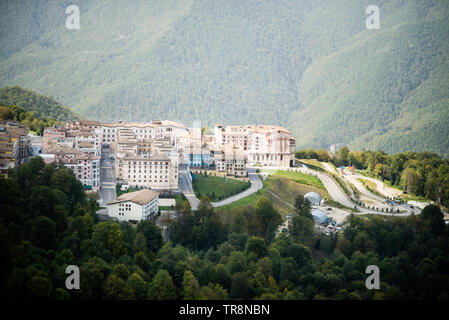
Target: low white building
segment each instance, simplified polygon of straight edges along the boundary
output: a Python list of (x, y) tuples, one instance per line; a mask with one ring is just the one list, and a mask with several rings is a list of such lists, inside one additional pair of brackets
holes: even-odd
[(146, 220), (154, 216), (158, 211), (159, 200), (157, 192), (147, 189), (123, 194), (112, 201), (108, 205), (108, 213), (110, 218), (114, 218), (121, 221), (135, 221)]

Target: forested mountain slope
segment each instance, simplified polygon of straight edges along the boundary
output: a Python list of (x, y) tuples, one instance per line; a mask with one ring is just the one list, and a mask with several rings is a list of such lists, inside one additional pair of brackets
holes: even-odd
[[(295, 133), (299, 147), (327, 147), (330, 143), (344, 142), (355, 148), (383, 149), (388, 152), (431, 150), (449, 156), (448, 54), (449, 26), (447, 21), (449, 2), (437, 0), (377, 1), (380, 11), (380, 30), (366, 30), (365, 25), (367, 0), (196, 1), (138, 1), (126, 2), (115, 0), (93, 1), (54, 1), (3, 1), (0, 5), (0, 39), (4, 45), (0, 50), (0, 86), (20, 85), (53, 97), (89, 118), (104, 120), (146, 120), (158, 118), (169, 118), (189, 124), (198, 118), (211, 127), (216, 121), (225, 124), (248, 123), (270, 123), (284, 125)], [(66, 17), (65, 8), (73, 4), (80, 6), (81, 30), (67, 30), (64, 24)]]
[[(8, 87), (0, 89), (0, 106), (6, 106), (8, 107), (13, 106), (22, 107), (25, 112), (31, 112), (38, 118), (49, 118), (61, 121), (73, 121), (79, 119), (81, 117), (70, 110), (70, 109), (56, 101), (52, 98), (41, 95), (31, 90), (24, 89), (19, 87)], [(24, 119), (15, 119), (19, 121)]]

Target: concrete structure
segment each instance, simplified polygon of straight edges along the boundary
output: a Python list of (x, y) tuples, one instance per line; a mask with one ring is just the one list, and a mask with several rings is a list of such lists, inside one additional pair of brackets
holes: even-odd
[(152, 218), (158, 213), (158, 201), (159, 203), (158, 193), (147, 189), (123, 194), (107, 204), (109, 217), (115, 219), (122, 221), (128, 221), (135, 222)]

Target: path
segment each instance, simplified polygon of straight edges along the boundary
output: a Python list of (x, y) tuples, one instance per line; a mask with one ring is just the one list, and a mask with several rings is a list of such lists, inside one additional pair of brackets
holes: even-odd
[[(249, 188), (244, 191), (220, 201), (215, 202), (211, 202), (212, 207), (218, 207), (230, 204), (237, 201), (249, 196), (255, 193), (263, 188), (263, 183), (253, 169), (248, 168), (248, 174), (251, 184), (250, 188)], [(179, 185), (178, 187), (179, 191), (183, 192), (189, 202), (191, 206), (192, 210), (197, 210), (200, 200), (196, 196), (189, 178), (188, 179), (188, 174), (187, 169), (183, 169), (179, 168)]]

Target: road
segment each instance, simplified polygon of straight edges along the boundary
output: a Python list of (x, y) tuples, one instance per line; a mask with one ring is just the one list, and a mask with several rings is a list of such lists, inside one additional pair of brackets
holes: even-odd
[[(251, 187), (242, 192), (217, 202), (211, 202), (212, 207), (218, 207), (233, 203), (234, 202), (244, 198), (254, 193), (263, 188), (263, 184), (262, 182), (256, 173), (254, 169), (248, 168), (248, 175), (251, 183)], [(179, 175), (178, 190), (183, 192), (190, 204), (192, 209), (195, 210), (197, 209), (200, 201), (195, 195), (194, 191), (189, 178), (188, 177), (188, 173), (186, 168), (180, 166), (179, 171), (178, 169)]]
[[(332, 199), (347, 207), (352, 208), (357, 204), (353, 203), (341, 189), (337, 183), (329, 176), (320, 172), (306, 168), (302, 167), (298, 168), (292, 170), (313, 175), (320, 179), (324, 186), (328, 192)], [(357, 209), (363, 214), (372, 214), (390, 216), (407, 216), (411, 214), (419, 214), (420, 210), (416, 208), (411, 208), (406, 204), (395, 207), (407, 212), (399, 213), (394, 213), (381, 212), (357, 206)]]
[(102, 158), (100, 164), (100, 185), (101, 183), (100, 192), (100, 205), (105, 205), (111, 201), (116, 197), (116, 183), (114, 167), (114, 160), (110, 159), (110, 155), (107, 148), (102, 154)]
[(189, 202), (192, 209), (193, 210), (197, 210), (200, 201), (196, 197), (194, 193), (193, 188), (189, 179), (188, 176), (187, 168), (184, 166), (180, 165), (178, 171), (178, 190), (183, 193)]
[(250, 195), (257, 192), (258, 190), (262, 189), (263, 185), (262, 181), (260, 179), (256, 173), (252, 169), (248, 168), (248, 174), (251, 184), (250, 188), (249, 188), (244, 191), (232, 196), (217, 202), (212, 202), (212, 206), (214, 207), (218, 207), (233, 203)]
[(381, 197), (369, 191), (363, 184), (363, 183), (358, 180), (357, 177), (351, 174), (345, 174), (343, 177), (344, 180), (349, 182), (356, 187), (359, 192), (364, 196), (370, 200), (376, 203), (376, 207), (387, 208), (389, 207), (385, 202), (387, 199)]

